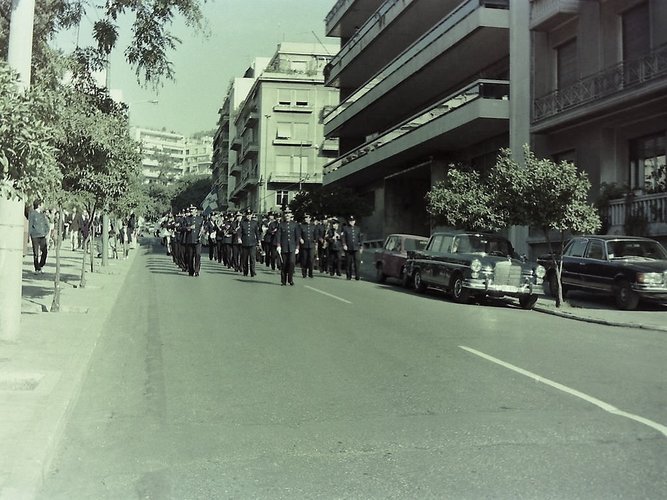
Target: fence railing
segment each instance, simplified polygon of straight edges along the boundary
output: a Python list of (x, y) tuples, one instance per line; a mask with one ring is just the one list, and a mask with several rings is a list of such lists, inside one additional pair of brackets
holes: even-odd
[(610, 226), (624, 226), (628, 216), (643, 216), (648, 223), (667, 223), (667, 193), (652, 193), (654, 194), (636, 195), (625, 199), (611, 200), (609, 203), (609, 209), (608, 213), (609, 219)]
[(553, 116), (561, 112), (581, 106), (641, 85), (667, 75), (667, 44), (655, 50), (643, 58), (621, 62), (600, 72), (582, 79), (571, 85), (555, 91), (534, 100), (533, 113), (533, 121), (536, 122)]

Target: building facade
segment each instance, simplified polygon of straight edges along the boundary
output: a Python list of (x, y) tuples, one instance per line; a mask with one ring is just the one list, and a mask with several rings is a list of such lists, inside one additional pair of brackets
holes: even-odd
[[(423, 195), (444, 176), (449, 164), (465, 164), (481, 171), (493, 166), (500, 148), (509, 147), (520, 155), (523, 144), (530, 143), (539, 156), (571, 160), (588, 173), (593, 185), (591, 202), (597, 197), (603, 183), (618, 183), (644, 190), (633, 203), (645, 196), (662, 199), (662, 195), (644, 193), (664, 184), (666, 112), (667, 108), (666, 31), (659, 28), (667, 21), (667, 3), (658, 0), (506, 0), (339, 0), (325, 19), (327, 35), (341, 38), (341, 50), (333, 60), (325, 83), (340, 89), (342, 103), (324, 118), (325, 136), (340, 139), (340, 156), (324, 167), (324, 184), (350, 186), (374, 199), (375, 212), (362, 222), (369, 238), (380, 238), (394, 231), (429, 235), (431, 226)], [(510, 233), (517, 249), (528, 250), (528, 244), (539, 245), (544, 237), (515, 227)], [(625, 202), (612, 202), (609, 230), (619, 230), (626, 215), (616, 205), (627, 208)], [(665, 203), (652, 201), (644, 212), (665, 214)], [(653, 235), (659, 234), (661, 222), (656, 219), (651, 226)]]
[(142, 170), (143, 182), (147, 184), (154, 183), (169, 184), (186, 175), (206, 175), (211, 173), (211, 160), (213, 152), (213, 137), (189, 138), (177, 133), (144, 128), (133, 128), (134, 139), (141, 144), (142, 152)]
[[(322, 119), (323, 111), (334, 107), (338, 102), (338, 90), (324, 86), (323, 70), (337, 51), (338, 45), (325, 45), (282, 42), (275, 54), (261, 71), (256, 68), (246, 74), (253, 84), (235, 109), (233, 95), (228, 95), (222, 108), (218, 129), (217, 143), (220, 147), (219, 164), (223, 165), (225, 142), (228, 142), (227, 171), (227, 204), (219, 203), (229, 208), (248, 208), (263, 212), (286, 206), (296, 193), (322, 183), (322, 166), (338, 155), (338, 140), (324, 140)], [(219, 170), (219, 178), (225, 178), (222, 166)], [(224, 181), (218, 181), (221, 187)]]

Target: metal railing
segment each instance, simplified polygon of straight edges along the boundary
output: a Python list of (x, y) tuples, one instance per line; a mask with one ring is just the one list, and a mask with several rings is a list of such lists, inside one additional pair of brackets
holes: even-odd
[(477, 99), (481, 98), (490, 99), (509, 100), (510, 87), (508, 81), (500, 80), (478, 80), (459, 90), (415, 115), (400, 123), (400, 124), (331, 162), (325, 165), (323, 171), (325, 175), (334, 171), (346, 164), (390, 143), (420, 127)]
[(598, 73), (584, 78), (569, 86), (552, 92), (534, 100), (533, 113), (533, 121), (536, 122), (550, 117), (564, 111), (572, 109), (639, 86), (667, 75), (667, 44), (639, 59), (621, 62)]
[(421, 53), (470, 15), (481, 7), (488, 7), (500, 9), (509, 9), (509, 0), (467, 0), (461, 4), (431, 29), (407, 48), (356, 91), (323, 118), (326, 125), (363, 97)]

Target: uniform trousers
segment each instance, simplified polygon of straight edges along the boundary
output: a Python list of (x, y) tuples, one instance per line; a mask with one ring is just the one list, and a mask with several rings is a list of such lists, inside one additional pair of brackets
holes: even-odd
[(307, 248), (301, 248), (300, 253), (300, 263), (302, 272), (302, 276), (305, 278), (307, 276), (312, 278), (313, 274), (313, 266), (314, 268), (313, 258), (314, 248), (311, 247)]
[(226, 265), (226, 260), (224, 254), (223, 255), (224, 247), (223, 243), (221, 239), (216, 239), (216, 248), (217, 262), (220, 263), (224, 261)]
[(190, 276), (197, 275), (199, 274), (201, 263), (201, 243), (196, 243), (194, 244), (189, 244), (185, 245), (187, 269)]
[(209, 260), (213, 261), (216, 256), (217, 248), (216, 240), (209, 237), (208, 240)]
[(351, 279), (353, 273), (354, 273), (355, 279), (358, 280), (360, 279), (359, 271), (360, 263), (360, 252), (357, 250), (346, 250), (346, 271), (347, 279)]
[(279, 258), (282, 262), (281, 267), (281, 284), (285, 285), (288, 282), (293, 285), (293, 277), (295, 265), (296, 256), (294, 252), (282, 252)]
[(324, 246), (324, 242), (319, 242), (317, 247), (318, 257), (318, 268), (321, 273), (326, 272), (328, 268), (327, 263), (327, 250)]
[(241, 246), (241, 258), (243, 273), (245, 277), (249, 274), (254, 277), (256, 273), (256, 251), (254, 246)]
[(237, 271), (241, 271), (241, 261), (240, 257), (241, 249), (241, 245), (239, 244), (232, 244), (232, 267)]
[(48, 252), (47, 247), (46, 237), (31, 237), (32, 248), (33, 254), (33, 259), (34, 267), (35, 271), (40, 271), (43, 266), (45, 265)]
[(326, 262), (329, 267), (329, 273), (332, 277), (334, 274), (341, 277), (341, 265), (340, 250), (329, 249), (327, 253)]

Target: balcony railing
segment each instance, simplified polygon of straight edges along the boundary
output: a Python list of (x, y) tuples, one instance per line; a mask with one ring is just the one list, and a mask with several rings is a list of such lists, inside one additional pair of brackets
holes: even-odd
[(353, 0), (338, 0), (333, 7), (326, 16), (325, 19), (325, 23), (328, 24), (337, 14), (345, 4), (352, 3)]
[(536, 122), (550, 117), (562, 112), (620, 93), (627, 89), (632, 89), (667, 75), (667, 45), (663, 45), (646, 56), (637, 60), (625, 61), (591, 76), (584, 78), (569, 86), (552, 92), (542, 97), (535, 99), (533, 110), (533, 121)]
[(324, 166), (323, 171), (325, 175), (334, 171), (346, 164), (390, 143), (450, 112), (480, 98), (490, 99), (509, 100), (510, 87), (508, 81), (488, 80), (477, 80), (468, 86), (447, 97), (421, 112), (409, 118), (397, 126), (367, 142)]
[(609, 203), (609, 209), (608, 213), (610, 226), (624, 226), (627, 216), (635, 216), (640, 215), (646, 218), (647, 223), (667, 223), (667, 193), (662, 192), (650, 194), (642, 195), (637, 195), (632, 198), (626, 199), (611, 200)]
[(429, 47), (437, 40), (456, 26), (472, 13), (482, 7), (487, 7), (499, 9), (509, 9), (509, 0), (468, 0), (461, 4), (430, 30), (412, 44), (355, 92), (324, 117), (324, 123), (327, 124), (375, 88), (393, 74), (400, 70), (407, 63)]

